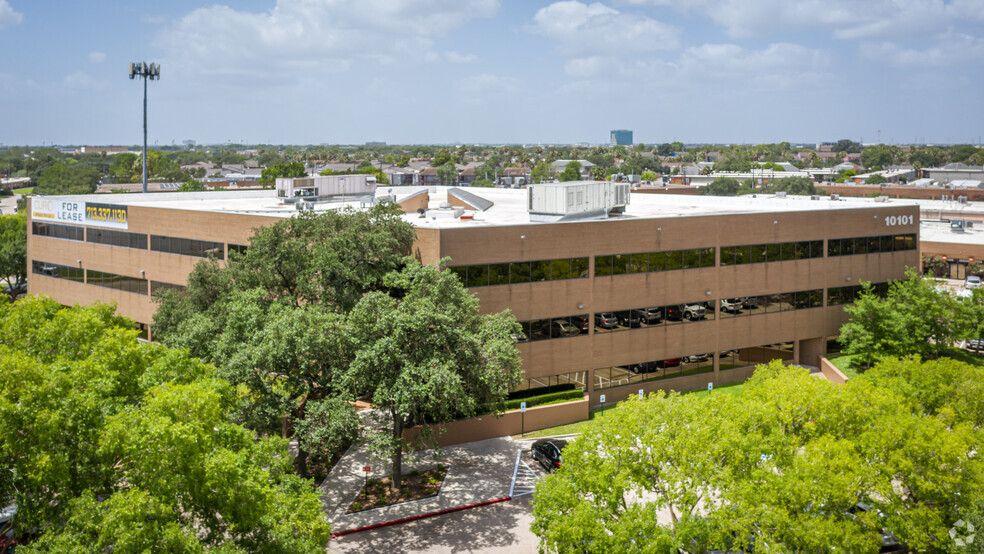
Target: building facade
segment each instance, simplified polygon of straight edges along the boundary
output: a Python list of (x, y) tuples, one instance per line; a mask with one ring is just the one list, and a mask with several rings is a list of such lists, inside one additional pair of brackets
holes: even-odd
[[(552, 222), (529, 221), (530, 190), (484, 189), (465, 203), (451, 188), (398, 191), (394, 197), (418, 231), (413, 253), (425, 264), (451, 257), (450, 267), (476, 295), (484, 312), (511, 311), (524, 328), (517, 338), (526, 378), (520, 388), (578, 387), (590, 394), (593, 403), (618, 401), (641, 390), (702, 388), (747, 379), (755, 364), (774, 359), (814, 366), (846, 319), (842, 305), (851, 301), (862, 280), (880, 284), (903, 276), (906, 268), (919, 266), (919, 206), (911, 202), (796, 198), (726, 198), (633, 194), (623, 213), (580, 219), (576, 213)], [(148, 328), (156, 308), (151, 296), (161, 288), (182, 287), (196, 262), (211, 255), (220, 260), (247, 246), (253, 229), (296, 213), (296, 208), (279, 201), (274, 190), (233, 193), (185, 193), (33, 198), (28, 221), (29, 292), (49, 295), (66, 305), (116, 301), (120, 312)]]
[(631, 146), (633, 143), (633, 132), (630, 130), (612, 130), (610, 133), (610, 145), (613, 146), (619, 145), (626, 146)]

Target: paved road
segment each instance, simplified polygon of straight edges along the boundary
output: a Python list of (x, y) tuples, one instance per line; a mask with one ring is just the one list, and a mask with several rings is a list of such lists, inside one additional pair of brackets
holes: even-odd
[(15, 213), (15, 211), (17, 200), (21, 195), (12, 195), (14, 196), (4, 197), (0, 198), (0, 211), (5, 215)]

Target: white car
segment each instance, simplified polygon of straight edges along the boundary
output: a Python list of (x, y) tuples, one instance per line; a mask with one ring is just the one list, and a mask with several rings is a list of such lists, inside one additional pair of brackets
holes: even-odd
[(978, 288), (982, 287), (982, 281), (980, 276), (968, 276), (965, 280), (964, 287), (968, 289)]

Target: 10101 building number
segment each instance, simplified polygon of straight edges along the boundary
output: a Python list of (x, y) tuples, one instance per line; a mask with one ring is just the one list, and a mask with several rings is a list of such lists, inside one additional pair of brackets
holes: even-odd
[(900, 216), (885, 216), (885, 222), (886, 226), (894, 226), (909, 225), (914, 223), (914, 215), (902, 215)]

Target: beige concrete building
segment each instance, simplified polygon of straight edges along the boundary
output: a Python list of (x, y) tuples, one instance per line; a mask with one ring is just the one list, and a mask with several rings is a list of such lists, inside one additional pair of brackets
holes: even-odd
[[(664, 195), (632, 195), (618, 207), (587, 183), (564, 184), (564, 193), (535, 196), (532, 190), (382, 187), (373, 195), (322, 202), (278, 196), (276, 191), (145, 194), (33, 198), (28, 219), (29, 292), (48, 294), (65, 305), (116, 301), (121, 313), (148, 327), (155, 310), (151, 294), (163, 287), (182, 286), (196, 262), (209, 255), (225, 260), (230, 251), (247, 247), (253, 229), (297, 213), (297, 208), (318, 210), (390, 200), (401, 204), (418, 233), (414, 253), (427, 264), (445, 257), (488, 312), (509, 309), (523, 325), (524, 333), (517, 337), (527, 379), (522, 388), (577, 386), (590, 394), (590, 404), (618, 401), (641, 390), (702, 388), (747, 379), (754, 364), (774, 358), (814, 366), (846, 318), (841, 305), (849, 301), (862, 280), (880, 283), (903, 276), (906, 267), (919, 265), (919, 207), (914, 202), (762, 197), (729, 198)], [(550, 206), (540, 205), (540, 198), (552, 198)]]

